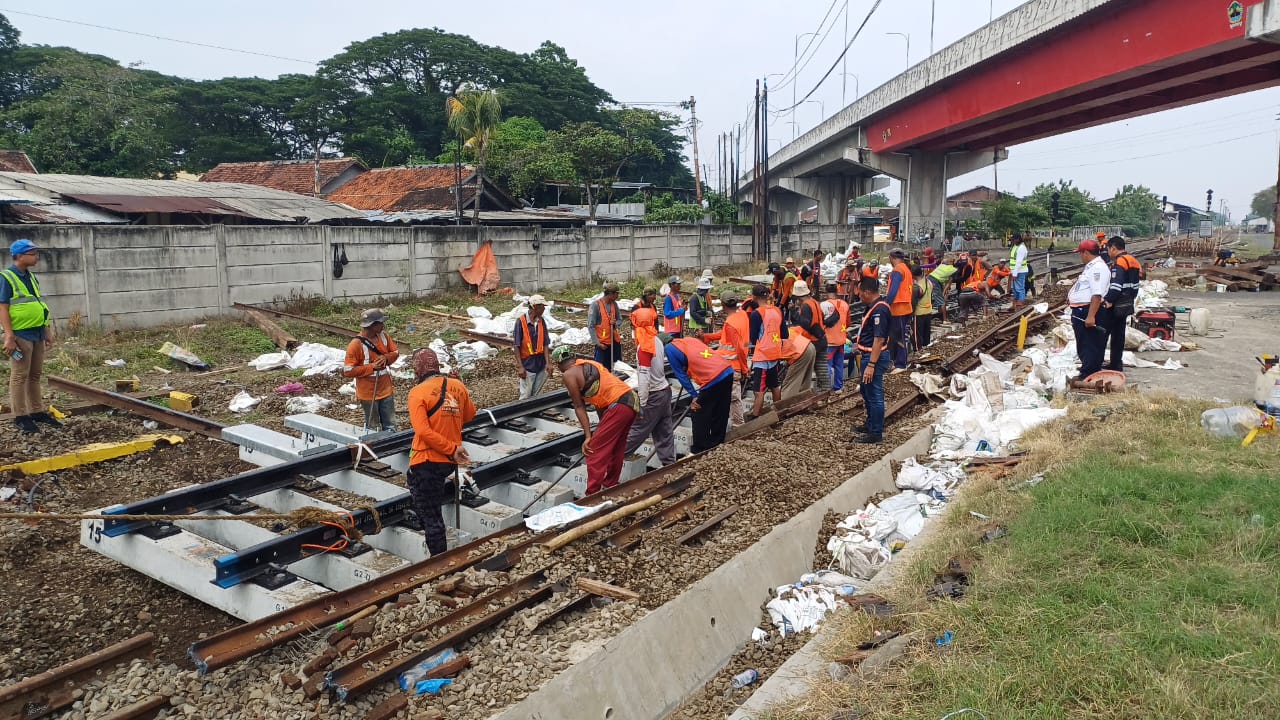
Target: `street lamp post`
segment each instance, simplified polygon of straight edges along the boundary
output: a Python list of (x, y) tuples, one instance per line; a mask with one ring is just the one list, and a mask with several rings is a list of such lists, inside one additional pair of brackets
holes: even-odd
[[(848, 32), (849, 0), (845, 0), (843, 11), (844, 17), (844, 49), (842, 53), (842, 107), (847, 106), (847, 100), (846, 96), (847, 88), (847, 66)], [(855, 97), (857, 92), (855, 89)]]
[[(860, 81), (858, 75), (853, 73), (846, 73), (842, 73), (843, 78), (853, 77), (855, 81), (855, 101), (860, 97)], [(842, 102), (842, 106), (848, 103)], [(842, 100), (843, 102), (843, 94), (842, 96)]]
[(791, 109), (793, 128), (793, 139), (795, 139), (798, 135), (795, 123), (795, 108), (797, 104), (797, 92), (798, 78), (796, 77), (798, 72), (798, 44), (800, 39), (807, 36), (815, 36), (819, 33), (814, 32), (810, 33), (803, 33), (795, 36), (793, 59), (793, 69), (791, 75), (791, 81), (793, 88), (793, 105)]
[(909, 33), (895, 32), (887, 32), (886, 35), (895, 35), (904, 38), (906, 45), (906, 49), (907, 67), (910, 68), (910, 37)]

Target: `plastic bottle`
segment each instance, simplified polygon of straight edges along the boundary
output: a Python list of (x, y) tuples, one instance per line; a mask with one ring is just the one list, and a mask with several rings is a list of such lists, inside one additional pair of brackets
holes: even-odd
[(1204, 429), (1212, 435), (1225, 438), (1243, 438), (1252, 430), (1261, 426), (1262, 422), (1261, 414), (1258, 410), (1248, 407), (1237, 406), (1226, 408), (1216, 408), (1205, 411), (1202, 415), (1201, 422)]
[(1200, 274), (1197, 278), (1195, 282), (1195, 290), (1199, 292), (1207, 292), (1207, 282), (1204, 276)]
[(401, 674), (399, 678), (399, 684), (402, 691), (414, 687), (416, 693), (421, 694), (422, 690), (416, 690), (416, 687), (429, 671), (458, 657), (455, 651), (450, 647), (432, 656)]
[(754, 683), (758, 678), (758, 672), (754, 669), (749, 669), (734, 676), (731, 682), (734, 689), (740, 689)]
[(1254, 402), (1260, 407), (1269, 412), (1268, 407), (1280, 406), (1280, 365), (1276, 365), (1266, 372), (1259, 374), (1255, 382)]

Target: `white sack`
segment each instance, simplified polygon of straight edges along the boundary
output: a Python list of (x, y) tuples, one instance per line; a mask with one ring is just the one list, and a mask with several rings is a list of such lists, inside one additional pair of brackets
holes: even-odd
[(568, 328), (560, 337), (560, 343), (566, 345), (587, 345), (592, 343), (592, 337), (590, 332), (585, 328)]
[(233, 397), (229, 404), (229, 409), (231, 412), (242, 413), (247, 412), (261, 402), (261, 398), (254, 398), (245, 391), (241, 391), (237, 395)]
[(823, 586), (784, 586), (777, 589), (777, 596), (766, 604), (766, 610), (775, 626), (783, 637), (800, 632), (815, 630), (827, 613), (837, 609), (841, 604), (833, 591)]
[(259, 371), (264, 371), (283, 368), (287, 367), (291, 359), (289, 352), (280, 352), (263, 354), (246, 363), (251, 367)]
[(286, 411), (290, 413), (314, 413), (326, 408), (333, 404), (332, 401), (320, 396), (313, 395), (305, 397), (297, 397), (289, 398), (286, 403)]
[(600, 512), (614, 505), (613, 501), (606, 501), (594, 506), (582, 506), (575, 503), (565, 503), (545, 509), (525, 519), (525, 526), (535, 533), (564, 525)]

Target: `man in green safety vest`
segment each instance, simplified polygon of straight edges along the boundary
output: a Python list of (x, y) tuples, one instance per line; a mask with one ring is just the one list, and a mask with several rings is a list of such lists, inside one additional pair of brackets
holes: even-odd
[(3, 352), (10, 360), (10, 398), (17, 427), (25, 434), (38, 433), (37, 422), (57, 427), (62, 425), (47, 412), (42, 399), (39, 385), (46, 349), (54, 343), (54, 332), (49, 309), (41, 298), (39, 283), (31, 270), (38, 262), (39, 248), (28, 239), (19, 239), (9, 247), (13, 263), (9, 268), (0, 271), (0, 325), (3, 329)]

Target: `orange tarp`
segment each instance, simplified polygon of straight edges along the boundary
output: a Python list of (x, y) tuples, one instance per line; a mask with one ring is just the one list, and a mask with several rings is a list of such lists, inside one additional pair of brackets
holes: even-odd
[(483, 294), (490, 292), (498, 288), (500, 281), (500, 272), (490, 242), (486, 242), (475, 253), (470, 265), (459, 270), (460, 274), (467, 283), (477, 286), (477, 292)]

